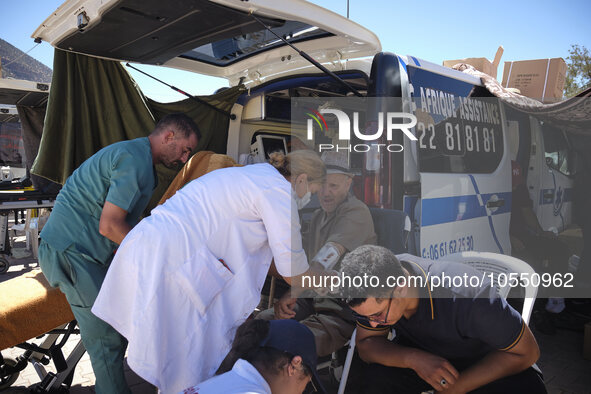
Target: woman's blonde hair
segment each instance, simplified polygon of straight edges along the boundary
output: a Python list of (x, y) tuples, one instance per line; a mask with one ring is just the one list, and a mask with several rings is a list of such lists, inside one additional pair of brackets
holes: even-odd
[(326, 175), (326, 170), (324, 164), (318, 155), (314, 152), (310, 150), (297, 150), (286, 155), (282, 152), (274, 152), (269, 155), (269, 163), (275, 167), (281, 174), (287, 177), (296, 177), (302, 174), (307, 174), (308, 182), (313, 183), (322, 183)]

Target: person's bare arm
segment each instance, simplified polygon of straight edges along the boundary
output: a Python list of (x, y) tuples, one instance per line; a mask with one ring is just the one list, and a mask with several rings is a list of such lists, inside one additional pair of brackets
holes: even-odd
[(291, 293), (293, 297), (297, 297), (303, 292), (307, 290), (312, 290), (322, 295), (327, 293), (329, 289), (323, 286), (325, 283), (328, 288), (330, 288), (332, 276), (338, 276), (338, 272), (331, 270), (327, 270), (319, 263), (311, 260), (308, 270), (300, 275), (289, 277), (282, 277), (291, 287)]
[(274, 259), (273, 259), (267, 275), (278, 279), (282, 279), (283, 278), (279, 273), (277, 269), (275, 264)]
[(288, 290), (274, 305), (274, 315), (276, 319), (287, 319), (294, 318), (296, 314), (294, 309), (297, 302), (297, 298), (292, 298)]
[(99, 225), (99, 233), (105, 237), (118, 244), (120, 244), (124, 238), (131, 229), (131, 227), (125, 220), (128, 212), (114, 204), (107, 201), (106, 200), (102, 210)]
[(331, 285), (331, 277), (337, 273), (334, 271), (326, 271), (318, 262), (311, 262), (310, 267), (307, 271), (300, 275), (292, 277), (282, 277), (291, 287), (274, 305), (275, 317), (279, 319), (293, 318), (296, 315), (294, 309), (298, 298), (307, 290), (312, 290), (321, 295), (326, 295), (331, 288), (319, 287), (315, 287), (314, 284), (325, 283), (329, 286)]
[(402, 346), (392, 342), (387, 339), (389, 330), (384, 330), (374, 331), (357, 326), (357, 348), (361, 359), (368, 363), (375, 363), (390, 367), (407, 368), (411, 368), (425, 381), (438, 390), (444, 389), (440, 384), (441, 379), (444, 377), (450, 386), (454, 385), (459, 374), (450, 362), (443, 358), (416, 348)]
[(512, 348), (506, 351), (493, 351), (486, 356), (476, 364), (463, 371), (460, 375), (454, 386), (449, 387), (444, 393), (466, 393), (503, 377), (518, 373), (528, 368), (536, 362), (540, 354), (539, 348), (535, 339), (528, 326), (524, 324), (524, 331), (518, 343)]

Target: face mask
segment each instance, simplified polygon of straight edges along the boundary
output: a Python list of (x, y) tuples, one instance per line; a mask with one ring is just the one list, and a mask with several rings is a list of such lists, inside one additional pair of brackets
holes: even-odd
[(292, 189), (292, 195), (296, 203), (298, 210), (302, 209), (303, 208), (310, 202), (311, 198), (311, 192), (309, 191), (308, 184), (307, 185), (307, 190), (306, 194), (302, 197), (301, 198), (299, 197), (294, 189)]

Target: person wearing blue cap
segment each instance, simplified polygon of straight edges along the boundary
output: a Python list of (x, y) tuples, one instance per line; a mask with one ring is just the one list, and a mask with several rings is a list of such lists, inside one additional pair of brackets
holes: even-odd
[(293, 320), (278, 320), (274, 321), (256, 320), (248, 320), (237, 329), (235, 338), (230, 351), (218, 370), (218, 375), (197, 385), (186, 389), (180, 394), (238, 394), (242, 393), (257, 394), (281, 394), (302, 393), (310, 383), (315, 391), (325, 392), (316, 375), (316, 348), (313, 333), (305, 325)]
[(286, 155), (277, 152), (271, 153), (270, 162), (216, 170), (190, 182), (164, 203), (156, 208), (128, 234), (115, 255), (92, 310), (94, 314), (107, 322), (129, 341), (127, 359), (129, 367), (141, 377), (166, 394), (175, 393), (212, 377), (230, 349), (235, 331), (252, 313), (259, 303), (265, 278), (273, 259), (278, 273), (288, 282), (300, 285), (303, 275), (324, 275), (325, 270), (309, 265), (301, 244), (297, 206), (305, 203), (309, 196), (321, 188), (325, 172), (324, 165), (315, 152), (299, 150)]

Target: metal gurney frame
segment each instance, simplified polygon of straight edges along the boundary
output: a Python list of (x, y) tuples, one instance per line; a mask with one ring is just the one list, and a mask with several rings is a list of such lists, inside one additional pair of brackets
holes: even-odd
[[(67, 392), (71, 383), (75, 367), (86, 351), (80, 339), (66, 360), (61, 350), (72, 334), (80, 334), (68, 303), (60, 290), (50, 287), (39, 269), (4, 282), (0, 283), (0, 293), (7, 295), (0, 300), (0, 331), (4, 332), (0, 340), (0, 350), (15, 346), (25, 350), (16, 360), (3, 357), (0, 352), (0, 391), (12, 385), (17, 379), (20, 371), (24, 370), (30, 361), (42, 382), (31, 388), (34, 393), (62, 393)], [(45, 367), (52, 360), (57, 373), (46, 371)], [(38, 345), (30, 343), (30, 338), (40, 338), (44, 337), (42, 342)]]
[[(76, 326), (76, 320), (47, 332), (46, 337), (40, 345), (25, 342), (14, 346), (24, 349), (24, 353), (15, 360), (4, 358), (0, 352), (0, 391), (11, 386), (17, 379), (20, 372), (26, 368), (28, 361), (32, 364), (42, 382), (32, 388), (32, 393), (56, 393), (67, 392), (71, 384), (76, 365), (85, 353), (84, 345), (79, 341), (74, 349), (65, 360), (62, 349), (71, 334), (80, 334)], [(47, 372), (44, 366), (49, 364), (52, 359), (57, 373)], [(58, 342), (61, 335), (62, 339)]]

